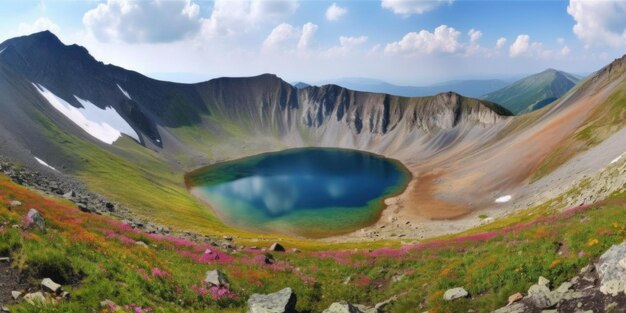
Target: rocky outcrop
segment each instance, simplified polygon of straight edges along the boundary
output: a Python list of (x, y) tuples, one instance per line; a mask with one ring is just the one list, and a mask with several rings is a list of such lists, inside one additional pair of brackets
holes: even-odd
[(296, 313), (295, 308), (297, 300), (297, 295), (288, 287), (277, 292), (265, 295), (263, 294), (252, 294), (248, 301), (248, 313)]
[(527, 296), (522, 298), (521, 294), (515, 294), (509, 297), (509, 304), (493, 312), (506, 313), (539, 312), (543, 310), (554, 310), (554, 312), (623, 312), (615, 309), (626, 307), (626, 295), (625, 291), (626, 271), (626, 242), (612, 247), (603, 254), (595, 265), (589, 265), (580, 270), (579, 274), (568, 281), (562, 283), (558, 288), (551, 290), (549, 286), (551, 282), (545, 278), (540, 277), (537, 283), (529, 288)]

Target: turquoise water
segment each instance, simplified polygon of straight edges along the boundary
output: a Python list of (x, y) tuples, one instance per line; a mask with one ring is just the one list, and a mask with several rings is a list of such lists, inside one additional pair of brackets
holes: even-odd
[(187, 174), (186, 181), (191, 192), (210, 205), (219, 217), (228, 225), (255, 231), (292, 234), (308, 237), (324, 237), (349, 232), (374, 223), (378, 218), (383, 208), (383, 199), (404, 189), (411, 175), (399, 162), (361, 151), (323, 148), (303, 148), (259, 155), (209, 166)]

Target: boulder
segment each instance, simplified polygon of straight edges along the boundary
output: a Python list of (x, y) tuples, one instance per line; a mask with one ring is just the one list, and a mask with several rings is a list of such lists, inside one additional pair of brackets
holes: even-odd
[(27, 303), (32, 304), (41, 304), (46, 302), (46, 299), (43, 293), (41, 292), (35, 292), (33, 293), (29, 293), (24, 296), (24, 299)]
[(618, 245), (613, 246), (603, 254), (600, 257), (595, 265), (600, 281), (600, 290), (606, 294), (612, 294), (624, 291), (624, 281), (626, 281), (626, 268), (620, 264), (622, 260), (626, 258), (626, 242)]
[(45, 230), (45, 221), (43, 217), (36, 209), (32, 208), (31, 208), (26, 215), (25, 220), (25, 228), (29, 228), (32, 226), (34, 226), (42, 230)]
[(547, 279), (542, 276), (540, 276), (538, 280), (538, 285), (542, 285), (548, 287), (549, 287), (550, 280)]
[(286, 251), (284, 247), (279, 243), (274, 243), (270, 246), (269, 250), (271, 251), (280, 252), (284, 252)]
[(219, 270), (212, 270), (206, 272), (204, 282), (211, 285), (220, 287), (224, 286), (228, 287), (229, 286), (229, 282), (226, 275), (222, 272)]
[(336, 302), (331, 304), (329, 308), (325, 309), (322, 313), (365, 313), (356, 307), (351, 304), (341, 301), (343, 302)]
[(277, 292), (265, 295), (263, 294), (252, 294), (248, 301), (248, 313), (296, 313), (295, 308), (297, 300), (297, 295), (288, 287)]
[(553, 306), (562, 298), (562, 294), (555, 292), (551, 292), (549, 288), (545, 285), (534, 284), (530, 287), (528, 291), (528, 296), (531, 302), (540, 309), (544, 309), (549, 308)]
[(62, 287), (61, 285), (56, 283), (52, 280), (49, 278), (44, 278), (41, 283), (41, 286), (42, 290), (53, 293), (57, 294), (60, 293)]
[(458, 287), (450, 289), (449, 289), (444, 293), (443, 298), (444, 300), (448, 301), (455, 300), (455, 299), (467, 297), (469, 295), (467, 291), (462, 287)]

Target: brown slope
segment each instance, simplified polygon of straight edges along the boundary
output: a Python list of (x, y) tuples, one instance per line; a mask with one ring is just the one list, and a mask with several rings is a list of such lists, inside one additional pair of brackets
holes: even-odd
[[(449, 151), (434, 156), (427, 161), (409, 167), (417, 176), (418, 183), (413, 183), (403, 197), (405, 205), (403, 209), (405, 214), (435, 219), (456, 217), (476, 209), (494, 207), (494, 200), (501, 195), (514, 194), (528, 183), (530, 178), (545, 160), (565, 142), (574, 137), (579, 129), (587, 124), (598, 112), (602, 112), (612, 103), (610, 96), (624, 88), (623, 82), (626, 76), (623, 72), (626, 58), (622, 57), (600, 71), (581, 86), (552, 105), (527, 117), (514, 117), (502, 132), (503, 136), (483, 145), (480, 149), (458, 147)], [(424, 191), (430, 191), (425, 196)]]

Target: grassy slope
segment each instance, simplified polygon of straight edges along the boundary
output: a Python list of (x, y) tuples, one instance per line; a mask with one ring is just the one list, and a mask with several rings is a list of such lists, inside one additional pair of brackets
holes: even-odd
[[(157, 308), (161, 311), (240, 312), (252, 292), (272, 292), (289, 285), (298, 293), (298, 308), (303, 311), (319, 312), (333, 301), (344, 300), (357, 303), (372, 304), (397, 294), (404, 294), (392, 308), (393, 312), (414, 312), (415, 308), (428, 309), (432, 312), (466, 311), (470, 308), (486, 311), (505, 305), (507, 295), (524, 291), (543, 274), (557, 286), (612, 245), (623, 241), (626, 235), (626, 192), (620, 192), (602, 204), (541, 217), (532, 217), (523, 224), (423, 243), (398, 249), (383, 248), (356, 252), (352, 250), (306, 251), (299, 253), (274, 254), (279, 263), (271, 266), (263, 265), (263, 252), (251, 250), (228, 255), (213, 247), (171, 238), (150, 236), (139, 233), (107, 217), (82, 213), (69, 202), (47, 198), (10, 182), (6, 177), (0, 176), (0, 246), (0, 256), (10, 255), (14, 266), (28, 274), (34, 284), (43, 277), (50, 276), (63, 283), (72, 294), (72, 300), (41, 308), (23, 304), (14, 308), (16, 312), (84, 312), (98, 308), (99, 301), (108, 298), (121, 305), (134, 303), (143, 307)], [(237, 298), (216, 300), (198, 290), (205, 270), (220, 268), (231, 278), (231, 291)], [(37, 208), (47, 220), (48, 232), (15, 229), (10, 225), (22, 223), (22, 217), (30, 206)], [(473, 298), (444, 303), (441, 297), (446, 288), (464, 285)], [(10, 200), (20, 200), (25, 204), (10, 211), (6, 208)], [(210, 248), (220, 259), (202, 257), (206, 248)], [(134, 244), (133, 240), (141, 240), (149, 244), (151, 248), (141, 248)], [(392, 276), (404, 275), (402, 280), (393, 284)], [(342, 282), (348, 277), (352, 277), (348, 284)], [(159, 270), (168, 273), (159, 277)]]
[[(525, 111), (536, 103), (540, 102), (545, 99), (552, 98), (558, 98), (563, 92), (559, 89), (564, 87), (560, 86), (554, 90), (553, 86), (554, 80), (561, 76), (553, 71), (546, 71), (520, 80), (502, 89), (483, 96), (484, 99), (500, 104), (514, 113), (518, 114)], [(576, 79), (572, 77), (569, 79)], [(565, 80), (567, 78), (560, 78)]]
[(592, 115), (577, 131), (574, 136), (564, 141), (551, 153), (546, 157), (532, 176), (531, 181), (535, 181), (548, 174), (566, 162), (575, 155), (588, 150), (600, 143), (625, 125), (626, 117), (626, 80), (625, 78), (603, 104), (599, 105)]

